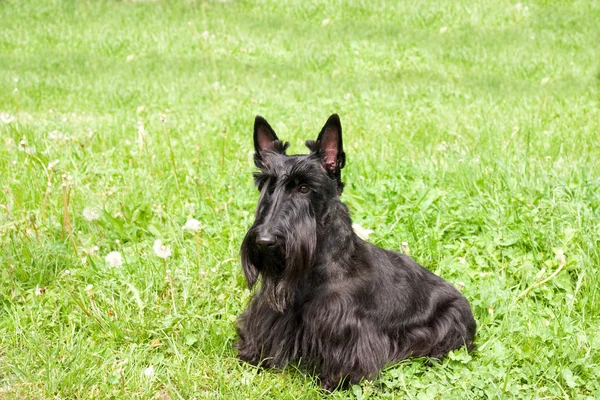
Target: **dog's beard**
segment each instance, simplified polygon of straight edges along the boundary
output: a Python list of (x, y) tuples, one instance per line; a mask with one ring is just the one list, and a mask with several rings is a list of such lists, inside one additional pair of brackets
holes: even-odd
[[(249, 249), (249, 265), (255, 268), (261, 277), (262, 285), (260, 294), (263, 300), (277, 311), (282, 312), (293, 302), (297, 290), (307, 278), (314, 264), (317, 240), (316, 233), (316, 222), (312, 218), (303, 220), (295, 225), (295, 229), (286, 236), (284, 242), (270, 248), (264, 248), (254, 245)], [(247, 242), (254, 242), (254, 240), (248, 240)], [(242, 259), (244, 264), (244, 255)]]

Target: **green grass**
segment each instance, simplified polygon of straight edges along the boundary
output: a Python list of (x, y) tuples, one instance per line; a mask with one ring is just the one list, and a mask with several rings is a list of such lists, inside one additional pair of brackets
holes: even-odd
[[(334, 394), (329, 398), (600, 398), (600, 93), (598, 48), (600, 5), (597, 1), (457, 1), (423, 2), (399, 1), (207, 1), (203, 2), (29, 1), (0, 1), (0, 398), (316, 398), (323, 395), (314, 379), (290, 367), (282, 372), (260, 371), (236, 361), (234, 321), (249, 299), (238, 260), (239, 244), (252, 220), (257, 194), (251, 180), (252, 125), (255, 114), (264, 115), (295, 152), (304, 152), (303, 140), (314, 138), (330, 113), (338, 112), (342, 119), (348, 164), (343, 173), (347, 185), (343, 196), (356, 222), (375, 231), (370, 240), (383, 247), (399, 249), (406, 240), (415, 259), (462, 289), (471, 303), (478, 323), (478, 353), (455, 352), (441, 363), (429, 367), (423, 360), (409, 360), (386, 369), (380, 378)], [(166, 262), (171, 282), (164, 281), (164, 262), (151, 250), (155, 239), (161, 239), (174, 250)], [(190, 216), (201, 221), (199, 266), (195, 237), (180, 228)], [(121, 251), (125, 264), (113, 269), (104, 260), (110, 251)], [(104, 211), (98, 221), (85, 220), (82, 210), (93, 205)], [(143, 374), (152, 365), (154, 375)]]

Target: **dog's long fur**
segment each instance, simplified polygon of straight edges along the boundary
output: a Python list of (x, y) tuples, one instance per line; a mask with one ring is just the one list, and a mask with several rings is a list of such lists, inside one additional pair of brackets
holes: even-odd
[(253, 287), (259, 278), (262, 284), (237, 322), (239, 358), (254, 365), (282, 368), (289, 363), (299, 363), (320, 376), (323, 387), (330, 390), (341, 384), (357, 382), (364, 377), (374, 377), (386, 364), (409, 357), (427, 356), (441, 359), (448, 351), (465, 346), (472, 347), (475, 330), (475, 322), (468, 302), (454, 287), (418, 264), (408, 256), (379, 248), (362, 240), (353, 232), (349, 211), (339, 198), (342, 191), (341, 170), (345, 164), (340, 119), (335, 113), (327, 121), (316, 141), (306, 141), (311, 154), (288, 156), (284, 154), (289, 144), (280, 142), (268, 122), (258, 115), (254, 125), (255, 163), (260, 170), (254, 177), (260, 192), (255, 221), (243, 241), (241, 248), (242, 267), (249, 286)]

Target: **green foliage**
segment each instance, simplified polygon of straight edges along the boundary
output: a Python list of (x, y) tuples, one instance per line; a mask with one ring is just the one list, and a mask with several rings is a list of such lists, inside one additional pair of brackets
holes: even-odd
[[(472, 304), (478, 324), (477, 352), (456, 351), (440, 362), (409, 360), (388, 367), (377, 380), (363, 382), (330, 398), (600, 398), (600, 162), (600, 122), (597, 44), (600, 3), (593, 1), (472, 2), (338, 1), (19, 1), (0, 1), (0, 387), (0, 398), (317, 398), (323, 395), (316, 380), (291, 367), (282, 372), (260, 371), (235, 359), (235, 319), (249, 299), (238, 261), (238, 247), (251, 221), (257, 194), (251, 183), (253, 116), (263, 114), (296, 152), (303, 152), (303, 140), (313, 138), (331, 112), (341, 114), (348, 161), (343, 198), (357, 223), (374, 231), (370, 239), (382, 247), (399, 249), (407, 241), (413, 258), (458, 286)], [(157, 238), (173, 253), (163, 260), (153, 252)], [(198, 232), (181, 229), (192, 216), (202, 224)], [(105, 257), (116, 250), (121, 259)]]

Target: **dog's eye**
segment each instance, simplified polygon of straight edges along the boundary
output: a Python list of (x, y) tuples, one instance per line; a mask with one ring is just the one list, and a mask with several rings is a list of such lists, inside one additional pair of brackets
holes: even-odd
[(303, 194), (306, 194), (310, 192), (310, 190), (311, 190), (309, 186), (305, 184), (302, 184), (298, 186), (298, 191)]

